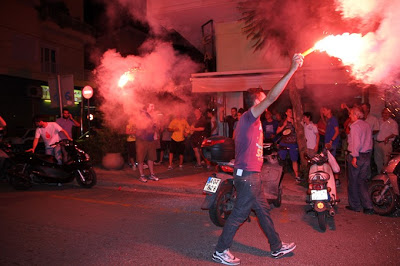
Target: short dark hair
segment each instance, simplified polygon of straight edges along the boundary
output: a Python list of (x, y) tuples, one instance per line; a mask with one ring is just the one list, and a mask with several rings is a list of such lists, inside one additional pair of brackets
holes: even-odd
[(304, 111), (303, 116), (307, 117), (311, 120), (312, 120), (312, 116), (311, 112), (305, 112)]
[(44, 121), (44, 120), (43, 116), (39, 115), (35, 115), (33, 118), (33, 122), (36, 123), (37, 122)]
[(370, 111), (371, 105), (368, 103), (364, 103), (360, 106), (365, 105)]
[(239, 113), (243, 114), (244, 113), (244, 109), (243, 108), (239, 108), (238, 113)]
[(66, 111), (70, 112), (68, 108), (63, 108), (62, 110), (63, 112)]
[(206, 109), (208, 110), (205, 112), (210, 113), (213, 115), (215, 115), (215, 111), (212, 109)]
[(237, 113), (238, 109), (236, 107), (232, 107), (231, 110), (235, 110)]
[(248, 88), (246, 95), (245, 93), (245, 98), (244, 100), (248, 108), (250, 108), (254, 105), (255, 101), (260, 93), (264, 93), (263, 89), (261, 88), (250, 88), (249, 90)]

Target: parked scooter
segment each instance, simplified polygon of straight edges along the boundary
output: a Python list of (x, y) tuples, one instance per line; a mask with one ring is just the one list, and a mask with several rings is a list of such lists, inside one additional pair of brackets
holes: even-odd
[[(220, 136), (215, 136), (204, 140), (202, 144), (202, 154), (205, 160), (217, 165), (218, 171), (210, 176), (207, 181), (203, 190), (206, 196), (201, 207), (204, 210), (209, 210), (209, 215), (212, 222), (218, 226), (223, 227), (226, 221), (233, 210), (236, 199), (236, 190), (233, 182), (234, 160), (234, 143), (232, 139)], [(283, 175), (282, 167), (278, 162), (278, 158), (276, 148), (273, 143), (264, 143), (264, 163), (261, 176), (264, 187), (264, 192), (269, 203), (276, 207), (280, 207), (282, 198), (282, 185), (281, 183)]]
[(15, 154), (12, 158), (10, 158), (13, 164), (7, 173), (9, 178), (10, 184), (16, 189), (21, 190), (25, 190), (29, 188), (34, 184), (53, 183), (58, 184), (71, 182), (76, 178), (78, 184), (83, 187), (90, 188), (96, 184), (97, 180), (96, 174), (91, 164), (89, 155), (79, 148), (71, 141), (63, 140), (51, 145), (53, 146), (60, 145), (65, 149), (67, 157), (62, 165), (58, 164), (54, 156), (50, 155), (23, 152)]
[(379, 174), (372, 178), (369, 187), (369, 194), (371, 198), (373, 204), (373, 208), (376, 213), (380, 215), (389, 215), (393, 213), (399, 207), (400, 195), (400, 155), (395, 156), (397, 157), (392, 158), (384, 168), (381, 174)]
[(310, 168), (309, 170), (307, 195), (306, 202), (310, 204), (312, 208), (309, 210), (315, 212), (318, 218), (318, 223), (321, 230), (326, 232), (326, 220), (328, 216), (334, 217), (336, 212), (334, 208), (339, 201), (336, 190), (336, 186), (333, 172), (328, 160), (327, 152), (324, 151), (311, 158), (306, 155)]

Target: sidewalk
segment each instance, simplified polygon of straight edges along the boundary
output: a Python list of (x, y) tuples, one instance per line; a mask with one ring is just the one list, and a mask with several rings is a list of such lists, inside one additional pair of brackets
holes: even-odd
[[(203, 188), (208, 177), (214, 172), (214, 168), (210, 169), (202, 168), (196, 168), (190, 163), (184, 164), (183, 169), (175, 168), (171, 170), (167, 170), (167, 162), (162, 165), (154, 166), (155, 172), (160, 181), (154, 181), (148, 180), (148, 183), (143, 183), (138, 180), (139, 174), (138, 170), (134, 171), (126, 165), (122, 170), (107, 170), (100, 167), (94, 167), (98, 178), (97, 186), (104, 187), (109, 189), (124, 190), (128, 190), (137, 189), (144, 190), (168, 192), (203, 195)], [(283, 191), (282, 200), (288, 202), (293, 202), (299, 204), (305, 204), (306, 194), (307, 189), (303, 186), (296, 183), (291, 173), (285, 173), (283, 179)], [(338, 189), (338, 193), (342, 203), (347, 204), (347, 180), (341, 176), (342, 185)], [(149, 170), (145, 169), (145, 174), (149, 175)]]

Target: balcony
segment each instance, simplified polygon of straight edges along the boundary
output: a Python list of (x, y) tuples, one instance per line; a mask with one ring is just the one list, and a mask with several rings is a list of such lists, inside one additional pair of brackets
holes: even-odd
[(94, 28), (78, 19), (70, 16), (68, 8), (62, 5), (41, 4), (41, 5), (36, 7), (39, 17), (43, 21), (51, 21), (55, 23), (62, 28), (68, 28), (81, 33), (88, 35), (94, 36)]

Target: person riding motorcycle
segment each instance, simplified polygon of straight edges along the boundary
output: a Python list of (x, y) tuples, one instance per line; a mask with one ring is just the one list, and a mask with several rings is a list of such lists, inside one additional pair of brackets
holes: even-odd
[(52, 144), (60, 141), (59, 132), (63, 132), (68, 140), (72, 141), (72, 139), (69, 135), (68, 132), (55, 122), (45, 122), (42, 117), (37, 116), (33, 119), (36, 126), (35, 138), (33, 142), (33, 145), (31, 149), (26, 150), (26, 152), (30, 152), (34, 153), (39, 141), (41, 136), (43, 140), (45, 145), (45, 153), (49, 155), (53, 155), (56, 159), (59, 165), (61, 165), (63, 161), (62, 158), (62, 153), (61, 149), (59, 145), (53, 147)]

